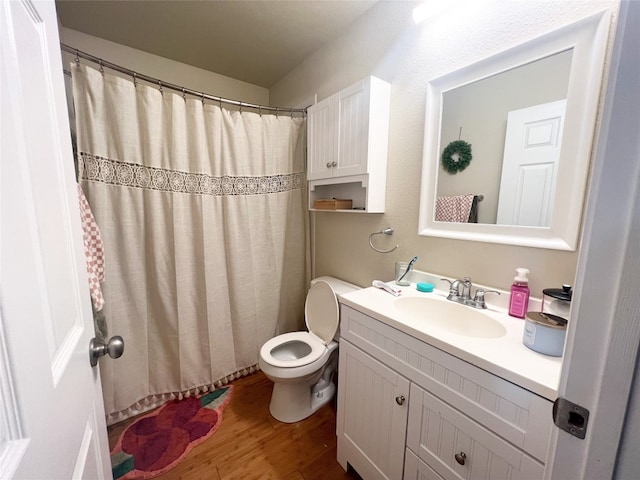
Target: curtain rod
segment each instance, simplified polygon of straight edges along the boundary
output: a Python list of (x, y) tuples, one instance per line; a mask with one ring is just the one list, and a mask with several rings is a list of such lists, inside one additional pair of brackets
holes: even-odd
[(142, 74), (136, 72), (127, 68), (114, 64), (70, 46), (60, 42), (60, 44), (62, 50), (75, 55), (75, 60), (79, 65), (79, 59), (82, 58), (100, 65), (100, 71), (105, 67), (132, 77), (135, 84), (138, 79), (159, 86), (161, 90), (165, 88), (181, 93), (185, 99), (187, 95), (202, 99), (203, 103), (205, 99), (219, 103), (233, 105), (239, 107), (242, 112), (242, 108), (249, 108), (257, 110), (260, 112), (264, 111), (287, 114), (293, 116), (294, 113), (299, 113), (306, 116), (306, 108), (288, 108), (268, 106), (244, 102), (206, 94), (195, 90), (173, 84)]

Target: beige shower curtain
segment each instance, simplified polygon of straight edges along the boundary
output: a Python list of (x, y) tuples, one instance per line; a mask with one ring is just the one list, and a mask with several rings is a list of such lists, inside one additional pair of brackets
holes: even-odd
[(146, 410), (170, 398), (193, 395), (255, 369), (261, 345), (277, 333), (302, 328), (304, 302), (308, 281), (308, 238), (304, 169), (305, 119), (232, 111), (173, 93), (100, 72), (88, 66), (72, 64), (80, 180), (103, 236), (106, 274), (103, 290), (109, 335), (123, 335), (126, 353), (118, 360), (100, 360), (108, 424), (113, 423)]

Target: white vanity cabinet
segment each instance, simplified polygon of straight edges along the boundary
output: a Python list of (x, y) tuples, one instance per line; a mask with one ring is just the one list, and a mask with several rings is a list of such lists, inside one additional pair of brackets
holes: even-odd
[(309, 208), (313, 210), (315, 199), (344, 198), (353, 200), (353, 205), (359, 211), (384, 212), (388, 139), (390, 90), (390, 84), (371, 76), (307, 108), (307, 177), (309, 184)]
[(544, 470), (544, 460), (551, 431), (552, 402), (381, 322), (346, 305), (342, 305), (337, 427), (339, 463), (345, 468), (350, 463), (364, 479), (459, 479), (482, 478), (517, 479), (542, 479)]
[(405, 446), (409, 391), (409, 381), (405, 378), (361, 350), (347, 342), (341, 343), (339, 350), (339, 390), (344, 394), (338, 398), (338, 417), (337, 421), (338, 441), (338, 461), (346, 471), (348, 461), (364, 479), (398, 479), (402, 477)]

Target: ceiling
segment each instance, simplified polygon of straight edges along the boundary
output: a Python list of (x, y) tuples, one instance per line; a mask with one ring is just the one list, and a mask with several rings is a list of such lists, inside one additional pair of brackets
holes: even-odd
[(61, 25), (68, 28), (264, 87), (269, 88), (324, 44), (332, 40), (379, 0), (215, 0), (201, 1), (179, 0), (167, 1), (145, 0), (56, 0), (56, 6)]

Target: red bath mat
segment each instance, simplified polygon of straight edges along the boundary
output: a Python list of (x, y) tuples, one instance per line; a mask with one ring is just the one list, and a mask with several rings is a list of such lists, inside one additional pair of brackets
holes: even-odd
[(126, 480), (149, 479), (171, 470), (188, 454), (190, 450), (207, 439), (216, 431), (222, 420), (222, 411), (231, 399), (233, 386), (227, 386), (202, 395), (168, 402), (150, 414), (138, 419), (123, 431), (111, 453), (112, 469), (114, 480)]

